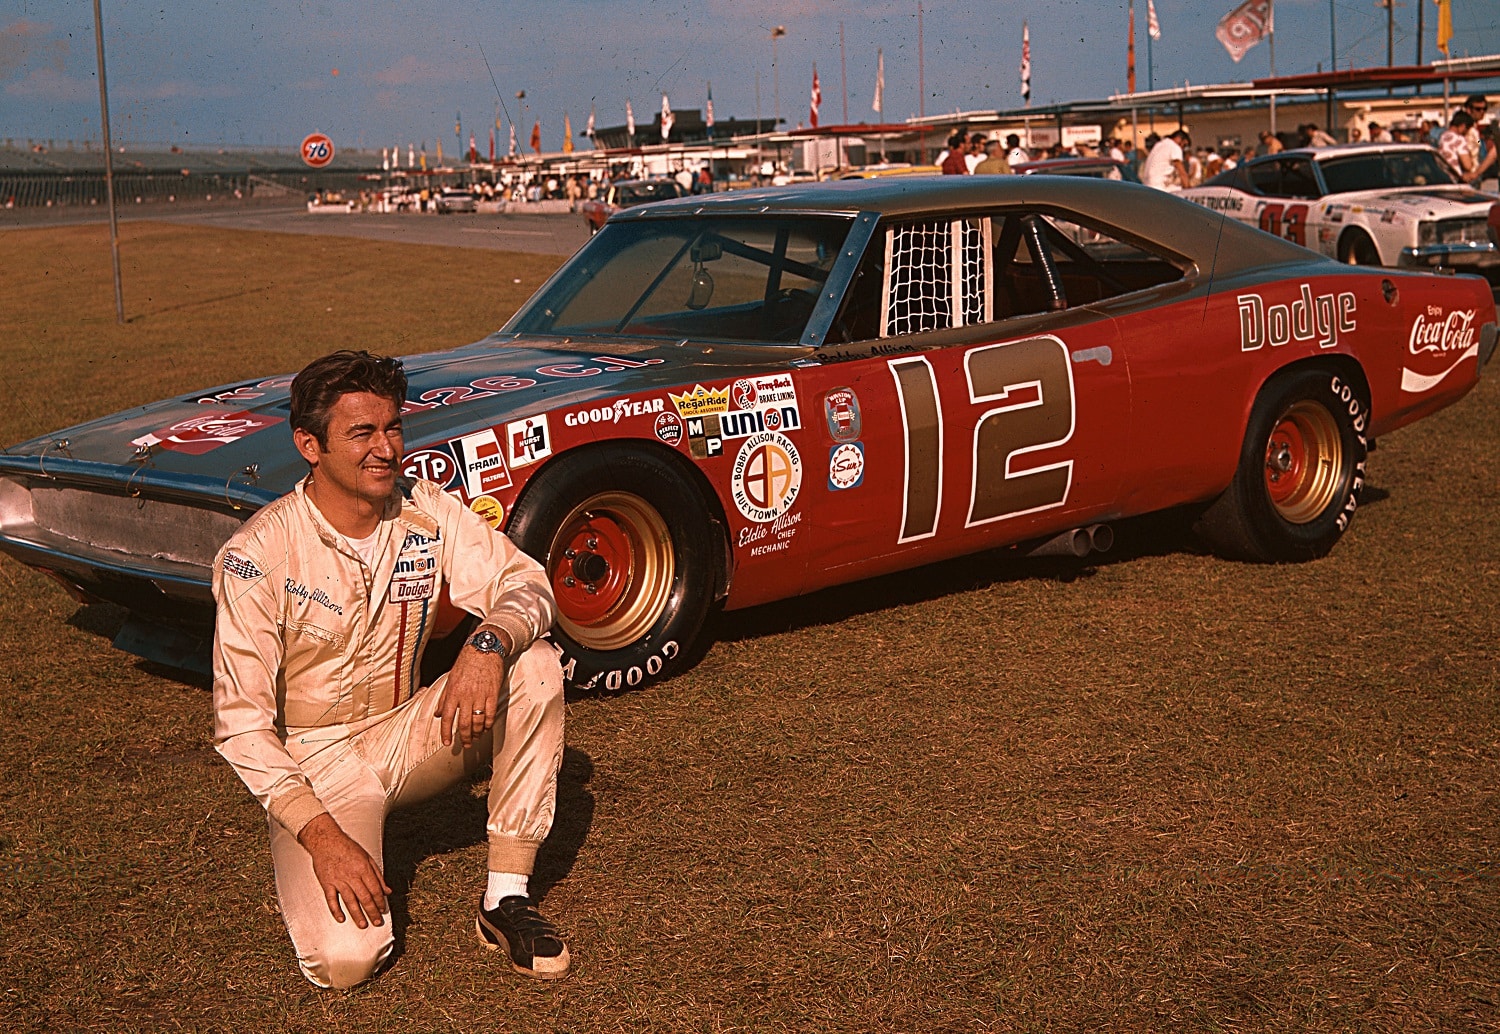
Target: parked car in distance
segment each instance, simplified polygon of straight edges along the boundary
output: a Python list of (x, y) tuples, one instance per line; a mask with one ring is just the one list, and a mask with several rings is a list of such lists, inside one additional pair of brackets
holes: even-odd
[(473, 194), (465, 191), (446, 190), (438, 194), (434, 200), (434, 209), (438, 214), (477, 213), (477, 201)]
[(1077, 157), (1071, 158), (1047, 159), (1021, 163), (1012, 168), (1013, 173), (1023, 175), (1053, 175), (1076, 176), (1139, 183), (1139, 178), (1134, 169), (1129, 163), (1121, 163), (1107, 157)]
[(1424, 269), (1444, 268), (1481, 274), (1500, 285), (1500, 248), (1487, 236), (1486, 219), (1495, 197), (1468, 186), (1432, 147), (1414, 144), (1354, 144), (1331, 147), (1299, 149), (1253, 159), (1181, 194), (1184, 198), (1348, 264)]
[(675, 179), (668, 177), (618, 181), (610, 184), (601, 198), (587, 200), (582, 203), (581, 209), (589, 225), (591, 234), (598, 232), (611, 215), (618, 211), (639, 205), (683, 196), (684, 192), (681, 186)]

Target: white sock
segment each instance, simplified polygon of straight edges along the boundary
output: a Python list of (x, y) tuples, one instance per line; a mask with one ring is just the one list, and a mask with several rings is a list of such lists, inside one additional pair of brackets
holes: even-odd
[(512, 896), (528, 896), (529, 875), (524, 874), (489, 871), (487, 885), (483, 900), (483, 908), (487, 910), (495, 909), (502, 898)]

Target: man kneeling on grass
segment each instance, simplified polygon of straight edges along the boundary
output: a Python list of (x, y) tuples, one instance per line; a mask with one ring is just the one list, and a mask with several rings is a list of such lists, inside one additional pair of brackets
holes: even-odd
[[(281, 909), (303, 973), (317, 986), (345, 988), (367, 979), (389, 958), (393, 945), (382, 852), (384, 818), (392, 809), (430, 797), (490, 762), (493, 774), (488, 799), (488, 884), (475, 921), (483, 945), (507, 950), (515, 970), (548, 980), (568, 974), (568, 948), (528, 895), (528, 883), (537, 849), (552, 825), (563, 744), (563, 680), (554, 648), (537, 638), (552, 625), (556, 607), (542, 568), (436, 484), (400, 477), (406, 377), (398, 360), (344, 351), (313, 361), (292, 383), (290, 421), (294, 444), (312, 470), (292, 492), (259, 511), (228, 542), (215, 560), (214, 744), (268, 811), (270, 842)], [(453, 603), (482, 620), (449, 674), (420, 689), (417, 675), (438, 599), (445, 586)]]

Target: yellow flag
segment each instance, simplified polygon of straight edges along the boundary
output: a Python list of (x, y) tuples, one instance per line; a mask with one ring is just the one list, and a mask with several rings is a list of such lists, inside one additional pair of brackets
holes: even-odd
[(570, 118), (565, 112), (564, 139), (562, 149), (564, 153), (572, 153), (574, 149)]
[(443, 152), (441, 142), (441, 138), (439, 138), (436, 145), (436, 157), (438, 165), (441, 166), (443, 159)]
[(1453, 32), (1452, 25), (1451, 0), (1434, 0), (1439, 9), (1437, 31), (1437, 48), (1443, 52), (1445, 56), (1449, 56), (1449, 45)]

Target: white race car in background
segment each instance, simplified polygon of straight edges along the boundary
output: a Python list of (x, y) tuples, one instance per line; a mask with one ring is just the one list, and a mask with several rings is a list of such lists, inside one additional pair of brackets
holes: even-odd
[(1487, 235), (1486, 218), (1495, 197), (1466, 186), (1434, 149), (1423, 145), (1362, 144), (1286, 151), (1254, 159), (1182, 193), (1182, 197), (1339, 260), (1353, 264), (1429, 268), (1443, 267), (1485, 274), (1492, 282), (1500, 281), (1500, 251)]

